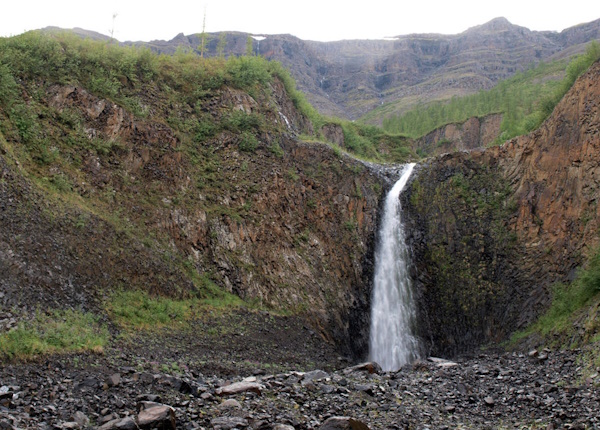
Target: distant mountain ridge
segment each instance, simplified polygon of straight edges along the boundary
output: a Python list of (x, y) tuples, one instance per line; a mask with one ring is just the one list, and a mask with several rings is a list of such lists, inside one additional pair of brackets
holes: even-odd
[[(429, 34), (415, 34), (400, 36), (387, 40), (346, 40), (334, 42), (305, 41), (291, 35), (261, 35), (261, 40), (253, 39), (253, 52), (268, 59), (277, 60), (290, 69), (301, 90), (307, 94), (310, 102), (324, 114), (357, 120), (378, 106), (394, 103), (385, 114), (399, 113), (417, 104), (471, 94), (480, 90), (491, 88), (498, 82), (536, 63), (569, 56), (584, 50), (586, 44), (592, 40), (600, 40), (600, 19), (566, 29), (560, 32), (534, 31), (512, 24), (505, 18), (498, 18), (455, 35)], [(247, 48), (248, 33), (228, 32), (223, 36), (218, 33), (207, 33), (204, 55), (245, 55)], [(128, 42), (123, 44), (149, 47), (156, 52), (171, 54), (181, 47), (198, 51), (201, 41), (199, 34), (189, 35), (180, 34), (170, 41)], [(93, 37), (86, 30), (75, 31), (87, 37)]]

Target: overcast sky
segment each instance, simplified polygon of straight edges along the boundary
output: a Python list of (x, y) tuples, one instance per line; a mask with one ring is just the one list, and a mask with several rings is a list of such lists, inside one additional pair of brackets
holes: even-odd
[(202, 32), (203, 17), (206, 16), (206, 32), (240, 31), (258, 34), (272, 34), (289, 33), (302, 39), (325, 41), (348, 39), (373, 39), (415, 33), (433, 33), (456, 34), (497, 17), (503, 16), (513, 23), (534, 30), (560, 31), (568, 27), (600, 19), (600, 0), (571, 0), (564, 2), (553, 2), (546, 0), (508, 0), (488, 2), (477, 0), (344, 0), (197, 0), (193, 1), (173, 0), (94, 0), (3, 0), (0, 18), (0, 36), (11, 36), (29, 30), (52, 26), (67, 28), (78, 27), (108, 35), (114, 27), (114, 37), (121, 41), (147, 41), (159, 39), (170, 40), (179, 33), (190, 34)]

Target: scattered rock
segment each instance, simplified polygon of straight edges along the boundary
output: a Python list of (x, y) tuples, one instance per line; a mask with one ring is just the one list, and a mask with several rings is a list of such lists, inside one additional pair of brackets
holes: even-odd
[(433, 363), (438, 367), (443, 368), (458, 366), (458, 363), (444, 359), (435, 357), (428, 357), (428, 359), (427, 360)]
[(132, 417), (129, 416), (124, 418), (118, 418), (110, 421), (100, 426), (97, 430), (138, 430), (139, 428), (136, 422)]
[(243, 428), (248, 427), (249, 423), (246, 419), (238, 417), (219, 417), (212, 419), (210, 423), (214, 430), (228, 430), (238, 428)]
[(328, 378), (329, 374), (321, 370), (316, 370), (308, 372), (307, 372), (303, 374), (302, 379), (302, 384), (306, 384), (323, 379)]
[(228, 399), (224, 401), (219, 405), (220, 410), (221, 409), (241, 409), (242, 407), (240, 403), (237, 400), (233, 399)]
[(366, 362), (361, 364), (344, 369), (344, 373), (347, 374), (354, 372), (366, 372), (370, 374), (378, 374), (382, 372), (382, 370), (379, 364), (375, 362)]
[(485, 404), (488, 406), (494, 406), (495, 402), (493, 398), (490, 396), (486, 396), (484, 399)]
[(108, 387), (113, 387), (119, 385), (120, 381), (121, 383), (121, 378), (120, 374), (116, 373), (111, 375), (110, 375), (105, 382)]
[(82, 412), (80, 411), (76, 411), (73, 415), (73, 421), (77, 423), (79, 427), (83, 428), (88, 427), (90, 423), (90, 419)]

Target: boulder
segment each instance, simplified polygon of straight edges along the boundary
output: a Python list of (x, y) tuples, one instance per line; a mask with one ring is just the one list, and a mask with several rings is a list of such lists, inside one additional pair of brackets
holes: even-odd
[(174, 409), (170, 406), (158, 403), (150, 402), (140, 402), (140, 410), (137, 419), (137, 423), (140, 429), (176, 430), (176, 426), (175, 413)]
[(368, 426), (362, 422), (354, 419), (350, 417), (341, 417), (337, 416), (328, 418), (319, 428), (319, 430), (369, 430)]
[(221, 396), (232, 395), (244, 392), (254, 392), (260, 396), (264, 386), (255, 382), (250, 382), (240, 381), (232, 384), (217, 388), (215, 391), (217, 395)]

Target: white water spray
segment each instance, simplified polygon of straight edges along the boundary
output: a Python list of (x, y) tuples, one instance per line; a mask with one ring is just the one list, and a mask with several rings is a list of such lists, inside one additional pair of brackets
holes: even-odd
[(414, 334), (415, 314), (409, 272), (409, 251), (405, 243), (404, 230), (401, 220), (401, 206), (399, 197), (409, 178), (415, 165), (414, 163), (405, 166), (399, 179), (387, 195), (384, 208), (375, 255), (375, 270), (372, 301), (370, 337), (370, 360), (378, 362), (384, 371), (394, 371), (418, 357), (418, 341)]

